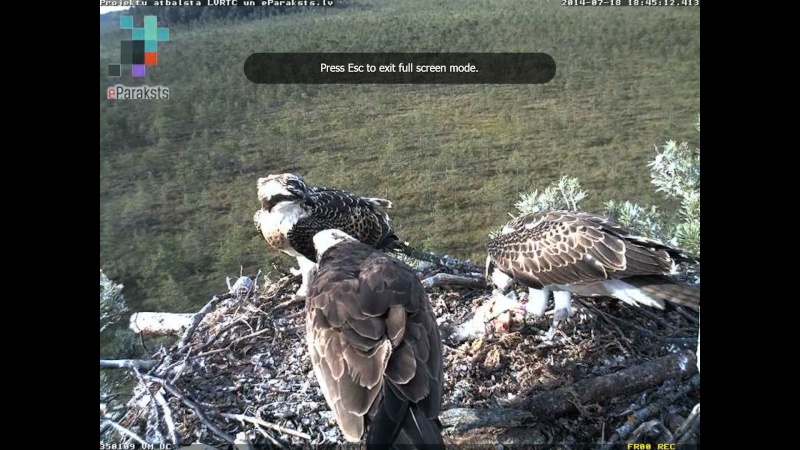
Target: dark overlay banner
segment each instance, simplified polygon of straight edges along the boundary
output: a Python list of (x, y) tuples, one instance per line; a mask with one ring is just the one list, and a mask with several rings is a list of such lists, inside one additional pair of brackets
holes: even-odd
[(247, 58), (244, 65), (245, 76), (253, 83), (262, 84), (543, 84), (552, 80), (556, 72), (556, 63), (550, 55), (543, 53), (254, 53)]

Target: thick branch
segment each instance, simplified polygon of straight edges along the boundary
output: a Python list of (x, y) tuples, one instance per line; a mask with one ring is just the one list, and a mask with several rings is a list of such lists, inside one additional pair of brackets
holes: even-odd
[(526, 426), (535, 422), (534, 416), (529, 412), (520, 409), (502, 408), (476, 409), (468, 408), (454, 408), (442, 412), (438, 418), (444, 427), (452, 427), (461, 432), (476, 428), (491, 427), (502, 427), (506, 428)]
[(124, 360), (100, 360), (100, 369), (131, 369), (135, 368), (141, 370), (149, 370), (156, 365), (160, 361), (154, 360), (133, 360), (128, 359)]
[(615, 397), (632, 394), (655, 387), (672, 378), (683, 378), (694, 375), (697, 371), (695, 354), (687, 349), (641, 365), (622, 370), (615, 373), (582, 381), (568, 387), (539, 394), (524, 400), (521, 405), (523, 409), (532, 413), (537, 420), (548, 420), (577, 411), (576, 404), (581, 405), (597, 403)]
[(489, 427), (507, 428), (522, 427), (537, 422), (548, 421), (578, 410), (576, 405), (602, 402), (615, 397), (632, 394), (655, 387), (672, 378), (681, 378), (695, 374), (696, 370), (694, 354), (690, 350), (669, 355), (656, 360), (611, 374), (582, 381), (563, 388), (538, 394), (523, 401), (520, 409), (502, 408), (480, 409), (456, 408), (443, 411), (439, 419), (445, 427), (452, 427), (461, 432), (476, 428)]
[(447, 256), (443, 257), (430, 252), (418, 250), (404, 243), (397, 243), (394, 251), (401, 253), (409, 257), (422, 261), (433, 263), (433, 264), (455, 270), (462, 273), (469, 272), (484, 272), (482, 268), (468, 261), (463, 261), (453, 258)]
[(141, 333), (158, 336), (177, 335), (191, 324), (194, 314), (190, 313), (137, 312), (131, 315), (129, 327), (134, 333)]
[(485, 279), (481, 278), (462, 276), (444, 273), (440, 273), (422, 280), (422, 284), (425, 288), (429, 288), (443, 286), (462, 286), (478, 288), (482, 289), (486, 287), (486, 283)]

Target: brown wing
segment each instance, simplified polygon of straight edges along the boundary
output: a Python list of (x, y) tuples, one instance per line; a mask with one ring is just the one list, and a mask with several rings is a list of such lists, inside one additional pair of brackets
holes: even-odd
[[(572, 213), (560, 211), (538, 214), (531, 214), (517, 218), (506, 225), (504, 234), (498, 236), (490, 242), (489, 252), (495, 264), (503, 271), (529, 286), (536, 287), (598, 281), (614, 278), (622, 278), (637, 275), (658, 275), (670, 273), (675, 260), (665, 244), (656, 245), (657, 241), (638, 239), (625, 227), (607, 218), (586, 213)], [(643, 241), (652, 241), (648, 245)]]
[[(359, 442), (371, 420), (380, 413), (383, 422), (374, 425), (389, 430), (386, 435), (395, 437), (408, 410), (413, 407), (429, 419), (434, 420), (440, 413), (443, 375), (441, 343), (437, 325), (424, 290), (413, 272), (405, 265), (362, 244), (355, 242), (340, 244), (328, 251), (322, 259), (306, 300), (307, 316), (307, 338), (312, 364), (322, 391), (345, 437), (352, 442)], [(391, 392), (385, 403), (386, 392)]]
[(364, 243), (373, 247), (379, 247), (385, 244), (386, 239), (394, 235), (394, 230), (384, 209), (391, 208), (392, 204), (388, 200), (362, 197), (352, 193), (330, 188), (313, 188), (310, 192), (312, 210), (310, 214), (328, 228), (340, 229)]

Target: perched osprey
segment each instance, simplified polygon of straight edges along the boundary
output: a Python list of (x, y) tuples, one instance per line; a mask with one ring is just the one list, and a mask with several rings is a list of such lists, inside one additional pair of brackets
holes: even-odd
[(407, 265), (355, 239), (339, 230), (324, 230), (313, 236), (319, 266), (313, 277), (306, 301), (306, 320), (307, 342), (313, 368), (323, 394), (345, 438), (350, 442), (359, 442), (364, 435), (368, 448), (373, 445), (401, 445), (405, 448), (418, 448), (423, 445), (444, 448), (438, 419), (442, 400), (443, 372), (442, 347), (438, 326), (427, 296), (418, 278)]
[(398, 241), (384, 209), (392, 208), (392, 203), (385, 199), (362, 197), (352, 193), (336, 189), (309, 186), (299, 175), (284, 173), (257, 179), (257, 194), (262, 207), (254, 214), (254, 224), (271, 248), (297, 258), (303, 278), (301, 286), (297, 292), (298, 297), (306, 295), (310, 276), (315, 269), (315, 255), (312, 239), (315, 233), (327, 229), (339, 229), (372, 247), (380, 249), (391, 248)]
[(700, 288), (683, 284), (669, 277), (674, 272), (678, 263), (700, 261), (677, 249), (656, 240), (636, 235), (632, 230), (608, 218), (584, 212), (555, 211), (524, 215), (509, 222), (489, 244), (487, 262), (487, 275), (499, 289), (506, 291), (514, 279), (529, 287), (529, 300), (525, 310), (536, 316), (544, 314), (549, 293), (553, 291), (555, 303), (554, 326), (569, 316), (571, 309), (571, 294), (586, 296), (611, 296), (633, 305), (644, 305), (664, 309), (664, 300), (687, 306), (698, 307), (700, 300)]

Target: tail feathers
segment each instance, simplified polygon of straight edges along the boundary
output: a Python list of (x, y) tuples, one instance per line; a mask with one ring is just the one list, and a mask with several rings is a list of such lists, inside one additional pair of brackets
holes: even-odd
[(405, 450), (418, 449), (444, 449), (444, 442), (442, 436), (442, 429), (437, 420), (430, 420), (417, 405), (398, 395), (390, 385), (384, 388), (384, 396), (376, 414), (370, 424), (366, 440), (366, 449), (371, 450), (401, 449)]
[(700, 288), (682, 283), (665, 276), (651, 275), (653, 276), (637, 276), (626, 278), (624, 281), (651, 296), (667, 301), (688, 307), (696, 308), (700, 306)]
[(422, 450), (444, 449), (445, 448), (440, 425), (429, 419), (418, 409), (416, 405), (412, 405), (409, 409), (403, 422), (402, 427), (392, 447), (399, 450), (419, 449)]

